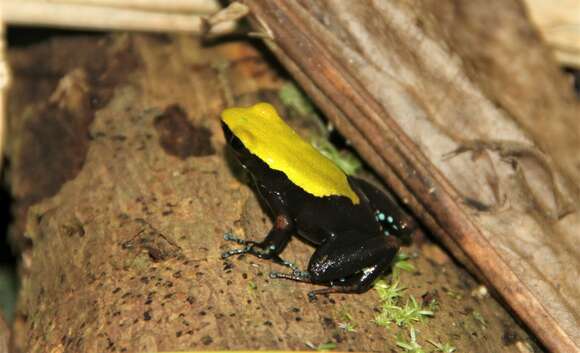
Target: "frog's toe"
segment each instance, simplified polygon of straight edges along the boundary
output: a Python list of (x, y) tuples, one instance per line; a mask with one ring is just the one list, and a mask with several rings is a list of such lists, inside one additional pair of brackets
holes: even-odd
[(221, 256), (222, 259), (226, 259), (232, 256), (240, 254), (245, 254), (243, 253), (248, 252), (244, 250), (246, 249), (231, 249), (233, 250), (229, 250), (222, 253)]
[(270, 273), (270, 277), (274, 279), (281, 279), (279, 278), (303, 282), (310, 283), (312, 282), (310, 273), (306, 271), (302, 271), (296, 270), (298, 271), (294, 271), (291, 273), (286, 273), (276, 272), (274, 271)]
[(251, 243), (255, 243), (254, 242), (245, 240), (246, 239), (242, 239), (236, 236), (233, 233), (227, 232), (225, 233), (224, 234), (224, 240), (228, 241), (232, 241), (239, 244), (244, 245)]
[(235, 241), (240, 239), (235, 236), (235, 235), (229, 232), (225, 232), (223, 238), (225, 239), (223, 240), (231, 241)]

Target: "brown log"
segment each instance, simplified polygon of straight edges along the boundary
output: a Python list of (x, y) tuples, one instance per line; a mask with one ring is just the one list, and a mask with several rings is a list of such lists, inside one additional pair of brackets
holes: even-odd
[[(408, 330), (394, 325), (386, 329), (372, 322), (379, 303), (374, 291), (359, 295), (335, 295), (310, 303), (305, 295), (315, 286), (268, 279), (268, 272), (281, 269), (269, 262), (247, 257), (223, 263), (219, 253), (233, 246), (223, 240), (223, 232), (231, 230), (248, 238), (260, 239), (271, 224), (237, 165), (227, 158), (218, 118), (228, 88), (236, 103), (248, 105), (262, 99), (276, 103), (276, 92), (284, 81), (255, 49), (244, 43), (225, 44), (202, 49), (194, 37), (122, 36), (103, 37), (58, 38), (29, 48), (11, 49), (8, 56), (15, 77), (9, 95), (11, 188), (17, 203), (13, 233), (23, 250), (22, 286), (13, 333), (13, 352), (116, 352), (245, 349), (272, 349), (303, 350), (329, 341), (337, 344), (337, 351), (394, 351), (397, 334), (407, 338)], [(415, 325), (422, 345), (429, 347), (427, 340), (452, 343), (461, 352), (504, 352), (541, 351), (530, 337), (492, 297), (478, 294), (482, 289), (466, 271), (456, 265), (435, 245), (423, 240), (405, 252), (419, 255), (413, 262), (418, 271), (401, 274), (401, 283), (419, 300), (424, 294), (438, 298), (440, 308), (434, 318)], [(293, 240), (283, 255), (304, 266), (313, 248)], [(346, 332), (338, 327), (346, 312), (352, 316), (357, 332)], [(296, 118), (290, 121), (297, 127), (308, 124)], [(284, 117), (293, 115), (278, 104)]]
[(578, 122), (580, 107), (570, 86), (530, 23), (520, 1), (461, 2), (447, 1), (292, 2), (245, 0), (253, 16), (255, 28), (263, 33), (266, 43), (353, 145), (424, 223), (456, 256), (488, 282), (549, 349), (555, 352), (580, 352), (580, 263), (579, 170), (580, 129)]

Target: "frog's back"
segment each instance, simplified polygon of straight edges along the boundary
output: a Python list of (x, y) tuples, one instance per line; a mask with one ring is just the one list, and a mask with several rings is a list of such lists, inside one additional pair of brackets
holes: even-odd
[(346, 174), (330, 160), (321, 154), (310, 144), (305, 141), (279, 117), (274, 107), (267, 103), (260, 103), (251, 107), (245, 108), (228, 108), (222, 114), (222, 119), (229, 128), (241, 141), (250, 153), (254, 154), (272, 169), (284, 173), (289, 179), (293, 183), (315, 197), (336, 196), (343, 196), (347, 198), (354, 204), (358, 204), (360, 200), (349, 184)]

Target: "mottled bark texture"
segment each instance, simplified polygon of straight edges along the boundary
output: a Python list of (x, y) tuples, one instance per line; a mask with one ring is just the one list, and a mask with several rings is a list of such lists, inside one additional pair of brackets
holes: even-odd
[(521, 3), (517, 0), (467, 1), (278, 1), (245, 0), (251, 11), (255, 29), (261, 31), (266, 43), (309, 94), (363, 156), (434, 234), (465, 264), (493, 287), (548, 348), (556, 352), (580, 352), (580, 223), (580, 153), (580, 104), (575, 97), (570, 80), (564, 77), (544, 43), (531, 24)]
[[(201, 48), (196, 38), (184, 36), (135, 36), (117, 35), (109, 37), (59, 38), (28, 48), (12, 49), (10, 54), (15, 80), (10, 97), (10, 181), (17, 208), (13, 237), (22, 250), (22, 287), (13, 334), (13, 352), (119, 352), (239, 349), (306, 349), (310, 346), (334, 341), (340, 351), (393, 351), (397, 334), (408, 335), (407, 329), (379, 327), (372, 322), (380, 302), (373, 291), (360, 295), (335, 295), (310, 303), (305, 295), (313, 286), (270, 279), (267, 274), (278, 266), (250, 257), (223, 262), (219, 254), (233, 245), (222, 240), (226, 230), (251, 239), (261, 239), (271, 224), (238, 165), (226, 154), (217, 114), (225, 107), (224, 97), (233, 96), (240, 105), (265, 100), (277, 103), (276, 93), (283, 81), (257, 50), (245, 43), (233, 43)], [(437, 298), (440, 309), (433, 318), (415, 325), (421, 341), (450, 342), (464, 352), (517, 352), (538, 347), (492, 297), (475, 295), (478, 283), (455, 264), (435, 245), (419, 238), (414, 247), (405, 251), (419, 256), (413, 261), (418, 271), (401, 275), (401, 283), (417, 298)], [(284, 255), (304, 266), (313, 248), (293, 240)], [(357, 332), (346, 332), (338, 326), (350, 315)]]

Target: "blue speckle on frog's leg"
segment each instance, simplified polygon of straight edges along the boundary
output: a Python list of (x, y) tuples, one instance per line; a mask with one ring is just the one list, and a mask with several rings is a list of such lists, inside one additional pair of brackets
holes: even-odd
[(390, 234), (388, 230), (384, 230), (383, 233), (385, 236), (390, 236)]
[(387, 219), (387, 220), (389, 223), (393, 223), (394, 221), (393, 217), (392, 216), (388, 216)]
[(384, 221), (386, 216), (385, 215), (385, 214), (379, 211), (376, 211), (375, 213), (375, 217), (379, 222)]

